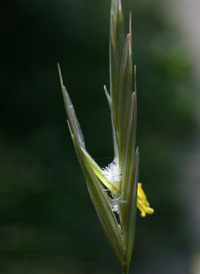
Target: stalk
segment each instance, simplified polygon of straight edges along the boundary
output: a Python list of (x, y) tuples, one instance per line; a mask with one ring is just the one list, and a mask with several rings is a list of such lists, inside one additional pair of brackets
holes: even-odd
[(124, 274), (128, 274), (129, 272), (129, 264), (122, 267), (122, 273)]

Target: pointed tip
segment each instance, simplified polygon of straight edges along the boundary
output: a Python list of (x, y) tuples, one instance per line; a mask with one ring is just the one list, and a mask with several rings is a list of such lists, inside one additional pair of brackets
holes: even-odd
[(129, 57), (131, 60), (132, 56), (132, 14), (130, 11), (129, 18), (129, 31), (128, 35), (129, 41)]
[(134, 91), (137, 92), (137, 87), (136, 74), (136, 65), (134, 65)]
[(123, 13), (121, 0), (119, 0), (119, 14), (121, 23), (123, 24), (124, 18), (123, 17)]
[(122, 7), (121, 0), (118, 0), (119, 8), (120, 14), (122, 11)]
[(132, 12), (130, 12), (129, 15), (129, 32), (132, 37)]
[(104, 86), (104, 90), (109, 106), (111, 111), (112, 107), (112, 102), (109, 94), (107, 88), (105, 84)]
[(135, 157), (138, 162), (139, 159), (139, 147), (137, 146), (136, 148)]
[(103, 88), (107, 96), (108, 94), (109, 96), (108, 90), (105, 84), (103, 87)]
[(61, 64), (57, 63), (59, 75), (61, 86), (62, 90), (64, 86), (63, 81), (61, 70), (60, 65)]
[(137, 98), (136, 93), (134, 90), (132, 93), (132, 97), (131, 101), (133, 106), (134, 107), (136, 103), (136, 96)]
[(113, 11), (113, 15), (117, 16), (118, 14), (119, 16), (120, 23), (123, 23), (123, 13), (121, 0), (112, 0), (112, 3), (111, 8), (112, 6), (111, 10), (111, 14)]
[(132, 12), (130, 12), (129, 15), (129, 35), (130, 39), (129, 37), (130, 41), (130, 54), (132, 50), (131, 51), (132, 43)]
[(138, 165), (139, 161), (139, 148), (137, 145), (135, 152), (135, 161), (136, 167)]

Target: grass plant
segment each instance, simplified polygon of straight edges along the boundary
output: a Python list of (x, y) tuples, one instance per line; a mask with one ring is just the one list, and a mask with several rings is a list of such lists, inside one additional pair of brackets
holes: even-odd
[[(139, 150), (136, 146), (137, 91), (136, 82), (136, 66), (132, 66), (132, 41), (131, 18), (131, 12), (129, 19), (129, 33), (125, 35), (123, 14), (121, 0), (112, 0), (110, 18), (110, 93), (104, 85), (105, 93), (111, 113), (111, 120), (113, 133), (114, 159), (107, 167), (101, 168), (87, 152), (82, 132), (72, 103), (68, 93), (63, 83), (60, 67), (58, 64), (59, 72), (64, 101), (68, 119), (68, 124), (75, 150), (85, 177), (88, 190), (100, 221), (109, 242), (115, 254), (121, 265), (124, 274), (128, 274), (133, 247), (135, 231), (137, 206), (141, 213), (142, 217), (155, 212), (150, 206), (138, 178), (139, 160)], [(134, 77), (134, 87), (133, 84), (133, 75)]]

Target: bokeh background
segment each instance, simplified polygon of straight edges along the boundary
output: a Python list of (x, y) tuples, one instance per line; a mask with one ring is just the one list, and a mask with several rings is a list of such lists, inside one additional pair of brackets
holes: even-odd
[[(103, 84), (109, 85), (109, 22), (110, 0), (59, 0), (39, 1), (13, 0), (0, 2), (1, 47), (0, 102), (0, 268), (0, 274), (108, 274), (121, 273), (120, 267), (111, 250), (100, 225), (87, 191), (85, 181), (75, 154), (68, 130), (57, 70), (57, 61), (61, 64), (64, 81), (73, 101), (85, 138), (88, 151), (102, 167), (112, 161), (113, 153), (109, 110), (103, 90)], [(134, 1), (123, 0), (125, 19), (128, 24), (129, 9), (133, 14), (133, 48), (134, 62), (137, 66), (138, 106), (138, 119), (137, 142), (140, 148), (140, 178), (151, 205), (155, 210), (155, 214), (142, 219), (138, 211), (134, 250), (130, 274), (199, 274), (200, 203), (199, 198), (200, 163), (199, 104), (200, 100), (198, 76), (200, 71), (198, 16), (199, 4), (194, 0), (175, 1), (139, 0)]]

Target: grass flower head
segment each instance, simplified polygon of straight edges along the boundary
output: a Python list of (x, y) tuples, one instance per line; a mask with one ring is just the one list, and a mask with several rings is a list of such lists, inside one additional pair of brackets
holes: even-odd
[[(101, 168), (87, 152), (82, 132), (72, 103), (63, 82), (59, 65), (59, 71), (62, 91), (68, 118), (68, 124), (75, 149), (86, 180), (88, 190), (103, 228), (111, 246), (122, 267), (124, 273), (128, 273), (129, 265), (133, 248), (135, 230), (137, 206), (141, 212), (141, 216), (146, 216), (146, 214), (152, 214), (153, 210), (150, 206), (142, 187), (141, 183), (138, 183), (139, 153), (139, 149), (135, 148), (136, 132), (137, 101), (136, 80), (136, 67), (132, 67), (132, 45), (131, 14), (129, 22), (129, 33), (125, 35), (121, 0), (112, 0), (110, 18), (110, 93), (104, 85), (105, 92), (110, 109), (113, 133), (114, 155), (114, 160), (107, 167)], [(134, 88), (132, 84), (134, 74)]]

